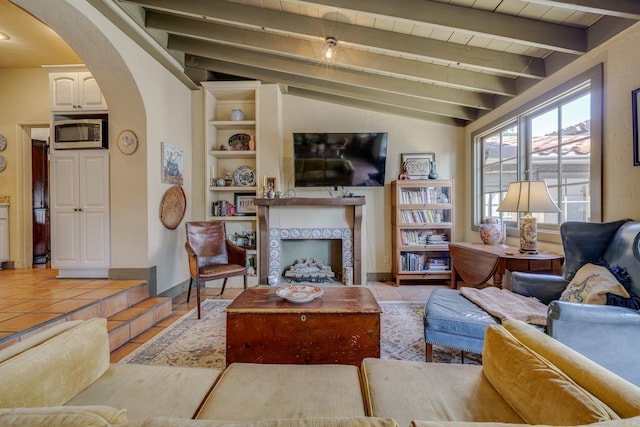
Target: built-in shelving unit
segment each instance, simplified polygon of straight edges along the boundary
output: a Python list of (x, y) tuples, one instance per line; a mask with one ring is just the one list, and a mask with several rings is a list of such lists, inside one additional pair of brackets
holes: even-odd
[[(238, 149), (230, 143), (234, 136), (241, 135), (256, 136), (258, 132), (258, 89), (261, 83), (257, 81), (243, 81), (239, 82), (202, 82), (204, 91), (206, 176), (205, 217), (209, 220), (226, 221), (227, 236), (243, 247), (250, 242), (254, 243), (247, 248), (249, 256), (249, 265), (255, 272), (250, 280), (251, 285), (257, 284), (257, 272), (259, 260), (258, 227), (256, 214), (247, 216), (247, 212), (238, 212), (237, 197), (256, 196), (258, 177), (257, 165), (258, 149)], [(255, 185), (247, 184), (246, 180), (241, 183), (234, 177), (239, 168), (252, 170), (255, 177)], [(232, 120), (232, 110), (240, 110), (243, 117), (238, 120)], [(225, 185), (220, 185), (218, 181), (225, 178), (225, 171), (228, 171)], [(247, 235), (254, 237), (252, 239), (239, 237)], [(219, 212), (226, 207), (226, 212)]]
[(453, 201), (454, 185), (452, 180), (402, 180), (392, 182), (392, 242), (393, 248), (392, 271), (396, 287), (404, 280), (451, 280), (451, 269), (448, 244), (454, 237), (454, 208)]

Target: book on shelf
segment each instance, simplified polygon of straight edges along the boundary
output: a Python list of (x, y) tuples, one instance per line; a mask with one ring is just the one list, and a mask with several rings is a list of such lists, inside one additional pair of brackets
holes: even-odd
[(220, 200), (218, 201), (212, 202), (211, 207), (211, 215), (216, 217), (221, 216), (235, 216), (236, 208), (234, 204), (229, 202), (225, 200)]
[(432, 223), (440, 223), (443, 216), (436, 211), (435, 215), (433, 210), (425, 209), (421, 210), (411, 209), (401, 210), (401, 214), (403, 223), (409, 224)]
[(441, 190), (439, 191), (433, 187), (422, 187), (424, 188), (402, 190), (401, 195), (401, 200), (403, 204), (431, 204), (438, 203), (442, 202)]

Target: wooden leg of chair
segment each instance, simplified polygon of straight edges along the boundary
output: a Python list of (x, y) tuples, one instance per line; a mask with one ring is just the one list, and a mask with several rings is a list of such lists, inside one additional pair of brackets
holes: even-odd
[(243, 278), (244, 280), (244, 289), (247, 289), (247, 274), (244, 274)]
[(197, 309), (198, 319), (201, 319), (201, 308), (200, 304), (201, 300), (200, 289), (200, 283), (198, 282), (196, 282), (197, 292), (196, 290), (197, 298)]
[(461, 363), (464, 364), (464, 351), (461, 351)]
[(190, 277), (190, 280), (188, 288), (187, 303), (189, 302), (190, 298), (191, 290), (193, 282), (193, 277)]
[(432, 344), (428, 343), (426, 345), (426, 362), (432, 362), (433, 352)]
[(224, 292), (227, 282), (227, 279), (229, 278), (224, 278), (222, 287), (220, 295), (222, 296)]

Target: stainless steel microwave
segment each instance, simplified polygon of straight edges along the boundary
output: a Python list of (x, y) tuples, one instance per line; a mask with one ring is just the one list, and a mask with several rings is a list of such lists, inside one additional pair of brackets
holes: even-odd
[(106, 117), (59, 117), (53, 120), (53, 148), (57, 150), (64, 149), (108, 149), (108, 122)]

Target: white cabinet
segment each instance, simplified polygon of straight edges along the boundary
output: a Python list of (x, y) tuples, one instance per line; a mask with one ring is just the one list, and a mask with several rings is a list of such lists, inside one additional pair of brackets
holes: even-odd
[(109, 154), (107, 150), (58, 150), (52, 152), (50, 170), (51, 221), (52, 267), (59, 270), (59, 277), (108, 277), (108, 269), (110, 265), (109, 165)]
[(49, 80), (51, 111), (60, 112), (104, 111), (108, 108), (101, 91), (95, 79), (91, 73), (87, 71), (70, 71), (66, 72), (51, 72), (49, 75)]
[(9, 228), (8, 205), (0, 205), (0, 263), (5, 262), (9, 260)]

